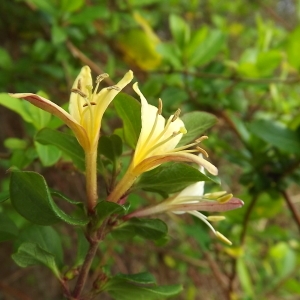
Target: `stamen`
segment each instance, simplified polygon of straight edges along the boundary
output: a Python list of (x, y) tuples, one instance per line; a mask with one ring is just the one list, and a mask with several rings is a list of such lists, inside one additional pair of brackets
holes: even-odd
[(198, 147), (195, 148), (201, 153), (208, 158), (209, 156), (207, 152), (202, 148), (198, 146)]
[(185, 134), (187, 133), (187, 131), (185, 127), (182, 127), (179, 129), (180, 133)]
[(204, 194), (204, 197), (207, 199), (212, 199), (214, 200), (218, 198), (227, 194), (227, 192), (225, 191), (222, 191), (218, 192), (208, 193)]
[(110, 76), (106, 73), (105, 73), (98, 75), (96, 78), (96, 84), (100, 83), (101, 81)]
[[(97, 104), (94, 102), (90, 102), (90, 105), (95, 105)], [(85, 107), (89, 106), (89, 104), (86, 103), (82, 106)]]
[(120, 87), (119, 87), (115, 85), (113, 86), (107, 87), (107, 90), (113, 90), (113, 89), (117, 91), (120, 91), (121, 90)]
[(181, 111), (180, 109), (177, 109), (173, 116), (172, 120), (170, 121), (173, 122), (177, 119), (178, 119), (179, 115), (180, 115)]
[(223, 204), (229, 201), (233, 196), (233, 194), (228, 194), (223, 196), (222, 196), (216, 200), (220, 203)]
[(215, 231), (215, 234), (217, 237), (218, 238), (224, 242), (230, 245), (232, 245), (232, 242), (224, 236), (224, 235), (217, 231)]
[(86, 98), (87, 98), (87, 95), (80, 90), (81, 89), (74, 88), (70, 90), (72, 91), (70, 92), (73, 92), (79, 94), (81, 97)]
[(200, 143), (204, 140), (208, 139), (208, 136), (203, 136), (195, 140), (195, 142)]
[(209, 216), (208, 215), (207, 220), (213, 222), (217, 222), (225, 219), (225, 216)]
[(161, 98), (159, 98), (158, 103), (158, 109), (157, 114), (159, 115), (163, 114), (162, 113), (163, 104)]

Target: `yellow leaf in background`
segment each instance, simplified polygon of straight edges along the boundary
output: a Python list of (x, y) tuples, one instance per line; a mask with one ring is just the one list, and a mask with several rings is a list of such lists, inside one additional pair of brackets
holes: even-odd
[(156, 69), (161, 63), (162, 58), (160, 54), (156, 51), (156, 46), (160, 43), (160, 39), (158, 37), (153, 31), (151, 27), (147, 21), (142, 16), (135, 12), (133, 16), (137, 23), (139, 24), (141, 28), (132, 29), (120, 35), (117, 39), (117, 47), (121, 50), (124, 55), (124, 58), (128, 63), (136, 65), (143, 70), (147, 71)]

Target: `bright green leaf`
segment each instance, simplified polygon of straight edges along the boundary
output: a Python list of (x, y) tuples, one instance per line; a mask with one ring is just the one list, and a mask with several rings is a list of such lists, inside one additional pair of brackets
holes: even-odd
[(26, 149), (27, 145), (27, 142), (25, 140), (16, 138), (7, 138), (4, 142), (4, 146), (9, 149), (13, 150), (18, 149), (22, 150)]
[(188, 24), (180, 17), (175, 15), (171, 15), (169, 18), (170, 29), (173, 37), (175, 40), (177, 44), (181, 49), (189, 42), (190, 38), (190, 28)]
[(143, 173), (138, 182), (134, 188), (137, 189), (137, 188), (142, 189), (159, 192), (166, 193), (168, 194), (178, 192), (182, 190), (189, 185), (199, 181), (211, 181), (213, 180), (202, 173), (197, 169), (189, 165), (182, 163), (171, 162), (167, 164), (162, 165), (150, 171)]
[(55, 164), (59, 159), (61, 156), (61, 151), (54, 146), (50, 145), (43, 145), (37, 142), (35, 142), (36, 149), (39, 157), (41, 161), (43, 166), (51, 166)]
[(131, 274), (118, 274), (113, 278), (120, 279), (130, 282), (140, 284), (156, 284), (156, 280), (154, 276), (151, 273), (145, 272), (141, 273)]
[(184, 115), (183, 114), (182, 121), (184, 122), (187, 133), (183, 136), (178, 145), (179, 146), (181, 146), (193, 141), (201, 136), (205, 131), (217, 123), (217, 118), (213, 115), (205, 112), (201, 112), (195, 111), (196, 112), (191, 112)]

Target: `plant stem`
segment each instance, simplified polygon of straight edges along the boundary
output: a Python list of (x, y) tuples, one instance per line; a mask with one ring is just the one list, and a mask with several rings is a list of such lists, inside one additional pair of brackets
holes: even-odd
[(97, 241), (90, 241), (90, 246), (85, 258), (84, 262), (82, 266), (72, 295), (74, 300), (77, 299), (80, 295), (82, 291), (86, 281), (91, 264), (94, 258), (97, 251), (100, 240), (95, 240)]
[(282, 194), (291, 212), (295, 222), (296, 222), (297, 225), (299, 230), (300, 230), (300, 217), (298, 212), (297, 211), (297, 210), (286, 191), (282, 191)]
[(92, 214), (94, 213), (94, 209), (97, 203), (98, 196), (97, 193), (97, 149), (93, 152), (86, 152), (85, 154), (86, 170), (86, 183), (87, 203), (87, 208), (89, 213)]

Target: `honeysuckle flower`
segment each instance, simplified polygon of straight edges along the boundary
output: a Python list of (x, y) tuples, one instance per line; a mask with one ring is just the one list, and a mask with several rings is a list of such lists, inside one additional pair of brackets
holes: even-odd
[(144, 208), (134, 212), (124, 217), (125, 220), (135, 217), (143, 217), (159, 213), (170, 212), (176, 214), (181, 214), (188, 213), (200, 219), (212, 230), (215, 235), (226, 243), (231, 244), (231, 242), (224, 236), (220, 232), (216, 231), (209, 221), (219, 221), (224, 219), (224, 216), (206, 216), (198, 211), (217, 212), (221, 212), (236, 209), (242, 207), (244, 203), (241, 199), (233, 198), (233, 194), (228, 194), (224, 191), (214, 193), (204, 194), (204, 181), (200, 182), (197, 182), (187, 187), (180, 192), (153, 206)]
[(106, 109), (110, 103), (119, 92), (133, 79), (133, 75), (132, 71), (127, 72), (125, 75), (116, 85), (104, 88), (98, 93), (98, 88), (101, 81), (109, 75), (107, 74), (99, 75), (96, 80), (96, 86), (93, 90), (91, 71), (88, 66), (83, 66), (72, 87), (69, 105), (69, 113), (53, 102), (38, 95), (30, 93), (21, 93), (11, 94), (9, 95), (15, 98), (22, 98), (28, 101), (34, 105), (60, 118), (65, 124), (71, 128), (80, 144), (86, 152), (91, 152), (98, 148), (97, 147), (102, 117)]
[[(204, 136), (192, 143), (181, 147), (176, 147), (183, 135), (187, 132), (184, 125), (183, 121), (179, 118), (180, 110), (178, 110), (166, 120), (162, 115), (162, 102), (159, 98), (159, 103), (158, 108), (149, 104), (139, 89), (137, 83), (134, 83), (133, 88), (140, 98), (141, 102), (141, 130), (133, 158), (125, 175), (109, 196), (107, 200), (117, 202), (131, 186), (137, 177), (143, 173), (152, 169), (163, 163), (171, 161), (188, 162), (195, 163), (202, 166), (212, 174), (217, 175), (218, 171), (216, 167), (201, 156), (194, 155), (195, 151), (207, 154), (203, 149), (197, 146), (208, 137)], [(196, 146), (193, 150), (190, 148)]]

